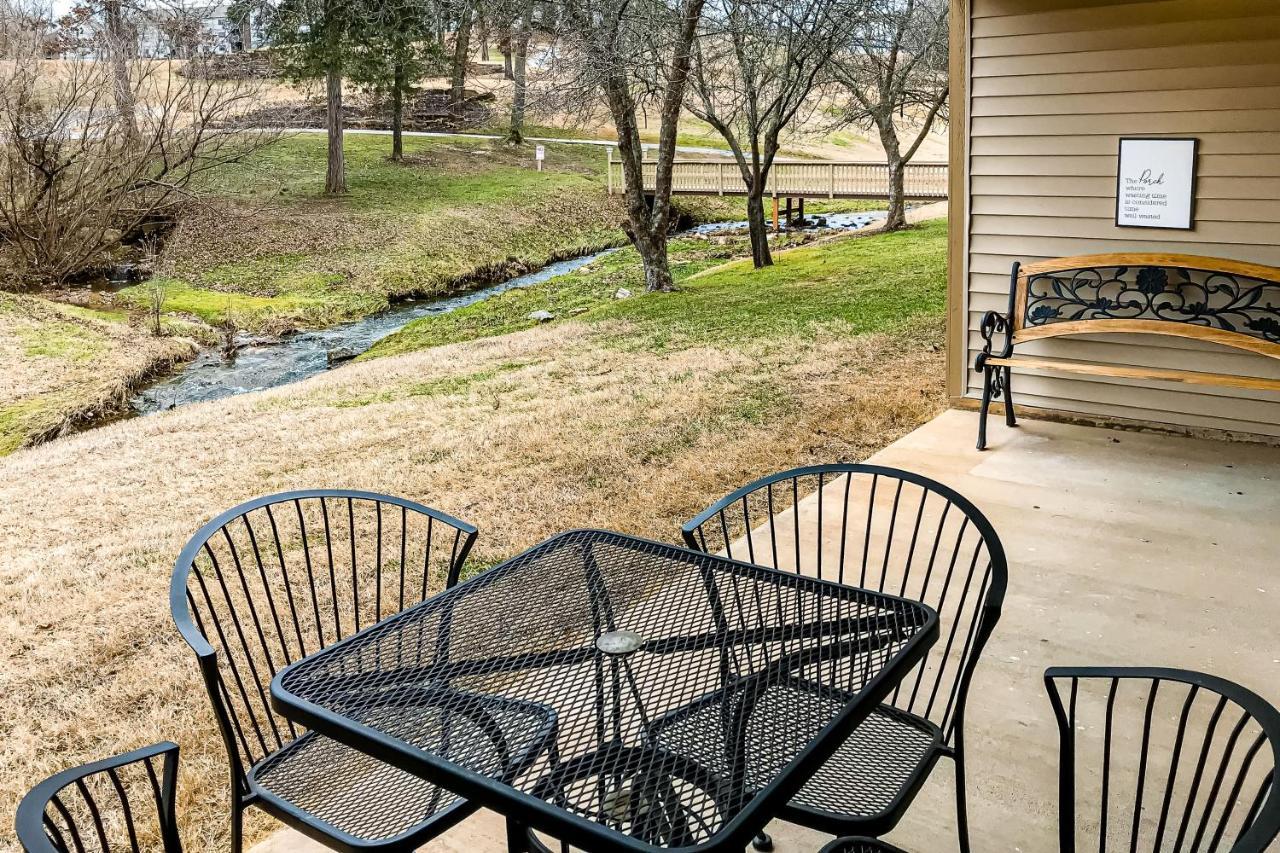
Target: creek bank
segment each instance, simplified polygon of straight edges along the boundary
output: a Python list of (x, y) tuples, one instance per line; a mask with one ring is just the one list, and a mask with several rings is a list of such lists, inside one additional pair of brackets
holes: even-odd
[[(610, 247), (574, 258), (554, 261), (528, 273), (459, 293), (427, 299), (409, 297), (398, 302), (387, 310), (363, 319), (326, 328), (298, 332), (278, 339), (248, 338), (237, 341), (230, 359), (215, 350), (205, 350), (183, 369), (140, 388), (129, 401), (134, 413), (144, 415), (190, 403), (222, 398), (290, 383), (327, 370), (353, 359), (377, 342), (420, 317), (452, 311), (514, 288), (526, 287), (575, 270), (616, 249)], [(476, 278), (467, 277), (474, 287)]]
[[(449, 313), (513, 289), (532, 286), (582, 268), (619, 248), (620, 243), (566, 258), (550, 259), (548, 263), (532, 271), (476, 287), (485, 277), (512, 270), (512, 262), (480, 268), (462, 281), (474, 289), (427, 299), (410, 298), (397, 302), (390, 309), (359, 320), (322, 329), (303, 331), (277, 340), (247, 340), (237, 343), (230, 359), (212, 350), (203, 352), (185, 369), (145, 386), (131, 398), (131, 408), (142, 416), (194, 402), (222, 398), (290, 383), (336, 367), (363, 354), (378, 342), (422, 317)], [(806, 227), (823, 231), (863, 229), (884, 216), (881, 212), (829, 213)], [(747, 227), (744, 221), (693, 224), (684, 234), (712, 240)], [(538, 316), (540, 322), (552, 320)]]

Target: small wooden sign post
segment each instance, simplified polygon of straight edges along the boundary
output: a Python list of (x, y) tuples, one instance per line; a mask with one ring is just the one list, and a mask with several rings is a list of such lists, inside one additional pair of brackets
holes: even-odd
[(543, 171), (543, 162), (545, 159), (545, 146), (540, 144), (535, 147), (535, 156), (537, 165), (537, 169), (539, 172)]

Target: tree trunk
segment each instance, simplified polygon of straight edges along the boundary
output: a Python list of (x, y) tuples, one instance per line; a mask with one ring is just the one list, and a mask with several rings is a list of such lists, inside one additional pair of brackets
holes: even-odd
[(392, 161), (398, 162), (403, 159), (403, 95), (406, 87), (405, 70), (403, 63), (396, 62), (394, 66), (393, 73), (392, 98), (392, 119), (391, 123), (392, 139)]
[(647, 203), (643, 186), (643, 165), (644, 151), (637, 125), (637, 104), (631, 90), (630, 80), (625, 71), (612, 70), (606, 74), (602, 86), (618, 137), (618, 151), (621, 157), (625, 185), (629, 235), (641, 258), (645, 269), (646, 289), (650, 291), (675, 291), (667, 254), (667, 234), (671, 219), (672, 167), (676, 151), (678, 124), (692, 58), (692, 47), (705, 0), (688, 0), (681, 5), (682, 14), (681, 29), (675, 41), (666, 84), (660, 100), (660, 121), (659, 142), (655, 157), (656, 180), (651, 203)]
[(504, 75), (504, 79), (509, 80), (514, 80), (511, 31), (509, 27), (504, 27), (499, 33), (498, 44), (498, 48), (503, 57)]
[(248, 51), (252, 49), (252, 36), (251, 13), (246, 10), (243, 17), (238, 23), (240, 42), (241, 40), (241, 51)]
[(127, 27), (124, 19), (121, 0), (107, 0), (104, 9), (108, 47), (114, 82), (113, 95), (118, 117), (127, 139), (136, 139), (138, 135), (136, 112), (136, 104), (132, 88), (128, 64)]
[(888, 213), (884, 227), (886, 231), (900, 230), (906, 226), (905, 207), (905, 164), (900, 157), (889, 159), (889, 198)]
[(759, 269), (773, 264), (769, 242), (769, 227), (765, 212), (764, 195), (764, 179), (760, 178), (748, 191), (747, 214), (754, 267)]
[(892, 115), (888, 114), (882, 120), (878, 120), (880, 135), (888, 166), (889, 193), (888, 204), (888, 211), (883, 230), (888, 231), (900, 230), (906, 226), (905, 209), (904, 163), (896, 130), (893, 124)]
[(481, 61), (486, 62), (490, 60), (490, 37), (488, 22), (487, 18), (483, 14), (478, 17), (477, 25), (480, 42), (479, 54)]
[(646, 292), (671, 292), (676, 289), (670, 269), (667, 248), (667, 234), (664, 232), (641, 235), (633, 235), (633, 242), (642, 260), (645, 276)]
[(463, 117), (465, 102), (465, 90), (466, 74), (468, 65), (473, 13), (473, 6), (469, 3), (464, 5), (457, 29), (452, 67), (450, 110), (456, 121)]
[(330, 67), (326, 76), (328, 158), (325, 188), (326, 194), (339, 194), (347, 192), (345, 177), (343, 126), (343, 107), (342, 92), (343, 78), (340, 69)]
[(514, 86), (510, 125), (507, 142), (513, 145), (521, 145), (523, 141), (523, 130), (527, 97), (527, 59), (528, 47), (531, 32), (533, 0), (525, 0), (518, 21), (513, 43), (514, 59)]

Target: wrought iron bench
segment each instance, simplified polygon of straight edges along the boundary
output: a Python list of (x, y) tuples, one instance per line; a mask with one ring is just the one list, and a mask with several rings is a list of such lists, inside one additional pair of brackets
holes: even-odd
[[(1207, 341), (1280, 359), (1280, 268), (1215, 258), (1165, 254), (1104, 254), (1053, 259), (1026, 265), (1013, 264), (1008, 314), (988, 310), (979, 326), (984, 345), (973, 366), (984, 378), (977, 447), (985, 450), (987, 417), (992, 399), (1004, 399), (1006, 425), (1015, 426), (1010, 369), (1014, 368), (1280, 392), (1280, 379), (1098, 362), (1033, 355), (1014, 355), (1016, 345), (1046, 338), (1080, 334), (1125, 333), (1159, 334)], [(997, 337), (1003, 335), (1003, 347), (997, 348)]]

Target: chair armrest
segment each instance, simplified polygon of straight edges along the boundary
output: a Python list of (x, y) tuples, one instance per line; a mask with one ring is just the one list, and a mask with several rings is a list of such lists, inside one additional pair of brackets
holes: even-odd
[(978, 356), (975, 362), (974, 369), (979, 372), (985, 369), (985, 363), (987, 359), (997, 354), (995, 350), (997, 336), (1003, 335), (1003, 345), (1000, 349), (998, 355), (1002, 358), (1007, 358), (1012, 355), (1013, 348), (1012, 333), (1012, 324), (1008, 316), (995, 311), (987, 311), (983, 316), (979, 326), (979, 332), (984, 341), (982, 352)]
[[(121, 784), (119, 772), (134, 765), (142, 765), (136, 773), (150, 777), (151, 785), (146, 800), (153, 800), (154, 816), (160, 830), (163, 851), (180, 851), (181, 847), (177, 832), (175, 799), (179, 747), (174, 743), (166, 741), (109, 758), (64, 770), (35, 785), (21, 800), (16, 812), (15, 831), (22, 849), (28, 853), (56, 853), (70, 849), (117, 849), (114, 841), (119, 839), (118, 829), (104, 829), (104, 824), (123, 816), (132, 837), (135, 820), (141, 821), (150, 810), (142, 807), (142, 794)], [(96, 827), (97, 833), (92, 844), (80, 844), (77, 832), (88, 840)], [(96, 777), (101, 786), (86, 782)], [(64, 843), (68, 839), (74, 839), (74, 846)], [(111, 841), (106, 837), (117, 832)]]

